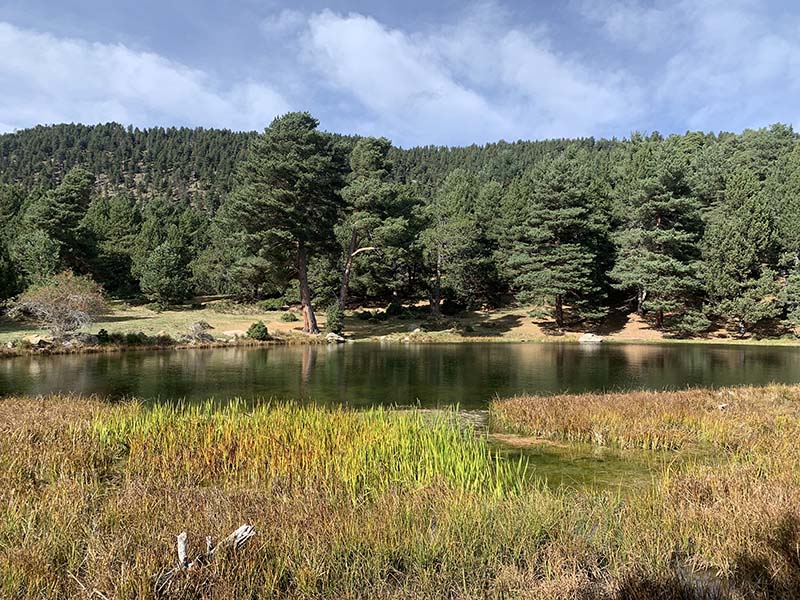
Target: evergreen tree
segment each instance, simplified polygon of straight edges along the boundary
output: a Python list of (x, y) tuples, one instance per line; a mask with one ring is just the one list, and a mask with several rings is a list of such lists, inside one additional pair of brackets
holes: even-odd
[(61, 264), (81, 272), (88, 272), (88, 263), (92, 250), (91, 245), (81, 224), (90, 204), (95, 178), (91, 173), (80, 167), (75, 167), (67, 173), (61, 183), (54, 189), (41, 196), (28, 207), (25, 222), (25, 226), (40, 229), (51, 238), (59, 243)]
[(523, 301), (549, 301), (553, 303), (556, 324), (559, 328), (565, 326), (564, 305), (570, 303), (577, 315), (591, 318), (601, 316), (604, 296), (600, 252), (608, 232), (607, 220), (603, 208), (602, 191), (592, 178), (590, 156), (584, 151), (571, 148), (561, 156), (543, 161), (514, 185), (509, 193), (521, 216), (515, 227), (509, 265), (514, 275), (514, 285)]
[(12, 297), (20, 291), (17, 269), (4, 240), (0, 239), (0, 304)]
[(186, 266), (186, 261), (181, 248), (169, 240), (156, 247), (145, 261), (140, 279), (140, 288), (147, 298), (161, 306), (165, 306), (182, 302), (191, 296), (190, 274)]
[[(663, 328), (666, 313), (685, 313), (698, 300), (699, 282), (697, 276), (698, 260), (700, 256), (699, 242), (702, 231), (698, 202), (693, 196), (684, 176), (683, 167), (668, 154), (663, 153), (645, 160), (650, 176), (639, 180), (633, 187), (625, 203), (626, 216), (617, 237), (617, 261), (610, 273), (620, 289), (635, 291), (636, 309), (641, 316), (648, 311), (655, 311), (655, 327)], [(646, 146), (640, 151), (650, 153), (650, 149)]]
[(387, 158), (391, 144), (386, 138), (363, 138), (356, 143), (350, 155), (351, 171), (348, 182), (341, 194), (345, 202), (345, 214), (337, 228), (337, 235), (343, 247), (343, 263), (339, 296), (339, 305), (346, 307), (348, 292), (357, 256), (367, 256), (365, 266), (368, 270), (372, 261), (366, 253), (378, 256), (378, 261), (391, 254), (392, 247), (408, 242), (407, 230), (410, 224), (409, 205), (400, 198), (398, 185), (389, 181), (391, 166)]
[(241, 164), (238, 186), (226, 202), (223, 218), (226, 231), (246, 248), (248, 255), (284, 265), (292, 264), (299, 282), (305, 332), (320, 333), (312, 306), (312, 294), (308, 278), (310, 254), (332, 243), (332, 231), (342, 203), (338, 193), (341, 187), (344, 162), (335, 149), (331, 137), (317, 130), (318, 121), (307, 113), (291, 113), (275, 119), (254, 144), (246, 160)]
[(489, 303), (493, 300), (493, 284), (496, 279), (496, 271), (484, 226), (479, 220), (476, 212), (481, 186), (478, 178), (462, 169), (455, 169), (445, 180), (433, 200), (423, 208), (425, 218), (428, 224), (420, 237), (424, 260), (430, 272), (428, 291), (432, 315), (440, 315), (442, 301), (446, 296), (456, 303), (474, 307)]
[(43, 284), (58, 271), (60, 263), (61, 245), (41, 229), (32, 229), (17, 236), (11, 245), (10, 254), (22, 277), (23, 287)]
[(779, 251), (775, 234), (774, 214), (755, 174), (748, 170), (741, 170), (730, 176), (725, 189), (725, 198), (708, 227), (703, 245), (703, 275), (712, 313), (734, 322), (741, 335), (762, 320), (778, 317), (783, 308), (778, 300), (779, 288), (777, 269)]
[(95, 279), (103, 285), (109, 292), (120, 293), (132, 293), (136, 287), (136, 282), (132, 274), (132, 259), (136, 246), (136, 239), (141, 223), (141, 215), (132, 197), (126, 194), (119, 194), (111, 197), (101, 196), (93, 200), (83, 220), (82, 225), (94, 239), (97, 247), (91, 266), (91, 271)]

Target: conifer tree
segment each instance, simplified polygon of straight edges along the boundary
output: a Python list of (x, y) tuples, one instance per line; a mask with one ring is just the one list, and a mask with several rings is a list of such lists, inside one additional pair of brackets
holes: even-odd
[(513, 227), (513, 240), (509, 262), (518, 296), (523, 301), (547, 301), (553, 304), (556, 325), (560, 328), (565, 324), (564, 305), (569, 302), (578, 315), (591, 318), (602, 315), (604, 294), (600, 253), (609, 227), (603, 208), (603, 193), (592, 177), (590, 158), (585, 151), (572, 148), (554, 159), (546, 159), (516, 182), (510, 191), (511, 205), (515, 205), (521, 216), (517, 225)]
[(61, 183), (54, 189), (38, 197), (28, 208), (24, 221), (26, 227), (39, 229), (59, 243), (61, 264), (82, 272), (88, 271), (88, 262), (91, 252), (91, 246), (88, 242), (85, 231), (80, 225), (90, 205), (95, 178), (93, 174), (82, 168), (76, 167), (67, 173)]
[(149, 255), (143, 266), (140, 282), (141, 289), (147, 298), (162, 307), (184, 301), (191, 296), (190, 275), (186, 265), (186, 260), (181, 247), (172, 240), (168, 240), (155, 248)]
[(240, 168), (238, 185), (225, 204), (223, 218), (226, 231), (245, 246), (249, 255), (291, 266), (299, 281), (305, 332), (320, 333), (312, 306), (312, 294), (308, 278), (310, 254), (333, 242), (333, 229), (342, 203), (339, 195), (344, 167), (343, 159), (336, 150), (330, 136), (317, 130), (318, 121), (307, 113), (289, 113), (275, 119), (257, 140)]
[(725, 199), (715, 213), (707, 229), (703, 245), (703, 278), (711, 310), (717, 315), (735, 323), (740, 333), (744, 334), (752, 326), (763, 320), (776, 317), (781, 313), (782, 307), (778, 299), (780, 290), (777, 269), (779, 251), (775, 234), (775, 218), (756, 175), (745, 169), (730, 175), (725, 187)]
[[(649, 311), (655, 312), (655, 325), (659, 328), (664, 326), (666, 313), (686, 311), (697, 298), (700, 284), (697, 275), (702, 229), (698, 202), (693, 196), (684, 176), (683, 166), (671, 156), (662, 152), (646, 161), (648, 175), (630, 188), (630, 196), (624, 200), (624, 221), (617, 235), (617, 261), (610, 274), (620, 289), (635, 291), (636, 311), (642, 316)], [(650, 154), (650, 149), (645, 146), (641, 150)]]
[(481, 186), (480, 179), (462, 169), (455, 169), (445, 180), (433, 200), (423, 210), (428, 225), (420, 236), (425, 262), (431, 274), (428, 290), (432, 315), (439, 315), (442, 301), (447, 294), (454, 302), (470, 307), (474, 307), (491, 302), (493, 284), (496, 279), (496, 272), (484, 225), (479, 219), (477, 212)]
[(342, 248), (341, 282), (339, 288), (339, 305), (346, 306), (350, 286), (354, 281), (361, 291), (370, 294), (391, 293), (394, 302), (399, 287), (398, 274), (406, 267), (408, 253), (415, 235), (413, 210), (417, 199), (402, 186), (389, 180), (392, 165), (387, 157), (392, 145), (386, 138), (361, 138), (355, 145), (350, 155), (351, 170), (341, 194), (345, 204), (343, 215), (335, 230)]

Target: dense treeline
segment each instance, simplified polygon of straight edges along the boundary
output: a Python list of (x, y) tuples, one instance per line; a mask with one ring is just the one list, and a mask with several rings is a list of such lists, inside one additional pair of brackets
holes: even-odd
[(735, 134), (635, 135), (623, 140), (557, 140), (492, 144), (459, 148), (394, 148), (388, 140), (331, 135), (320, 131), (310, 114), (292, 113), (276, 120), (262, 134), (196, 129), (126, 129), (118, 125), (40, 127), (0, 137), (0, 294), (7, 299), (65, 269), (92, 276), (114, 295), (143, 295), (160, 304), (177, 303), (201, 293), (227, 293), (243, 300), (280, 299), (303, 304), (306, 329), (316, 330), (314, 308), (369, 300), (397, 308), (404, 302), (428, 299), (432, 313), (513, 302), (535, 303), (550, 312), (558, 328), (571, 321), (600, 319), (614, 310), (630, 308), (649, 318), (654, 326), (679, 334), (693, 334), (720, 323), (744, 334), (760, 326), (793, 326), (800, 321), (800, 140), (790, 127), (781, 125)]

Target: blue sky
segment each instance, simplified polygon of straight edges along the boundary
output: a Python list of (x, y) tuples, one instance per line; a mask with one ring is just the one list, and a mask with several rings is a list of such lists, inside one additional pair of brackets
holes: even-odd
[(800, 116), (800, 3), (750, 0), (565, 0), (561, 2), (439, 1), (376, 2), (235, 0), (138, 0), (3, 0), (0, 4), (0, 131), (11, 131), (40, 123), (116, 121), (140, 126), (171, 125), (261, 129), (276, 115), (291, 110), (310, 110), (328, 131), (387, 136), (399, 145), (486, 143), (491, 141), (575, 136), (624, 137), (634, 131), (671, 133), (689, 130), (735, 131), (779, 121), (796, 125)]

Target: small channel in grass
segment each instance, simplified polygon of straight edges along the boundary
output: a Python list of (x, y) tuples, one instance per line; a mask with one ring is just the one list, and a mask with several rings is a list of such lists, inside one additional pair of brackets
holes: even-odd
[(550, 488), (563, 487), (585, 489), (632, 491), (649, 485), (668, 469), (676, 468), (697, 457), (687, 453), (660, 451), (617, 449), (581, 443), (562, 442), (503, 433), (489, 433), (489, 445), (505, 459), (517, 459), (521, 457), (528, 461), (527, 476), (542, 481)]
[[(591, 444), (553, 440), (491, 430), (487, 410), (462, 410), (455, 413), (460, 424), (475, 430), (476, 434), (486, 435), (489, 446), (503, 460), (517, 460), (521, 458), (527, 461), (526, 477), (543, 483), (551, 488), (570, 488), (579, 489), (633, 491), (647, 487), (668, 470), (679, 469), (693, 463), (706, 463), (712, 460), (709, 454), (698, 449), (684, 449), (680, 451), (673, 451), (613, 448)], [(450, 412), (434, 410), (430, 413)]]

